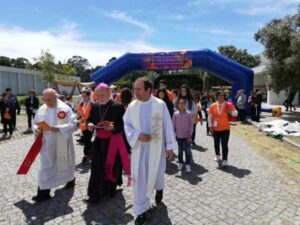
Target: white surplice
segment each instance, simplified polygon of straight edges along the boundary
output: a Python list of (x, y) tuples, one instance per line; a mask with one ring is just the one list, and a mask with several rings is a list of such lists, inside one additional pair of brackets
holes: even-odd
[[(41, 106), (37, 112), (34, 119), (35, 124), (44, 120), (44, 121), (48, 123), (50, 127), (57, 126), (60, 130), (57, 132), (47, 131), (43, 132), (43, 136), (42, 147), (40, 153), (40, 168), (38, 178), (38, 185), (41, 190), (46, 189), (50, 189), (58, 186), (63, 185), (70, 181), (74, 179), (75, 167), (75, 155), (72, 134), (77, 128), (76, 115), (72, 112), (71, 108), (61, 101), (57, 99), (57, 106), (54, 108), (49, 108), (45, 105)], [(66, 116), (63, 120), (58, 118), (58, 113), (64, 111)]]
[[(164, 174), (166, 167), (166, 150), (174, 150), (176, 147), (176, 141), (173, 127), (169, 112), (164, 102), (155, 97), (151, 96), (149, 100), (145, 102), (134, 100), (128, 107), (124, 116), (124, 126), (127, 139), (132, 148), (131, 163), (131, 170), (133, 181), (134, 195), (135, 199), (134, 210), (135, 214), (139, 215), (146, 211), (150, 208), (150, 197), (154, 190), (160, 190), (164, 189)], [(146, 143), (138, 140), (138, 137), (141, 133), (146, 134), (150, 134), (152, 138), (150, 142)]]

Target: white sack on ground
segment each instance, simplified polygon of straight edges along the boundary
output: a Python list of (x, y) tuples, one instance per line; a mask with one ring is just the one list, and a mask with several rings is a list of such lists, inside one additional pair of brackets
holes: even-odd
[(270, 133), (275, 135), (292, 136), (300, 136), (300, 126), (299, 122), (295, 121), (296, 122), (290, 122), (285, 120), (277, 119), (279, 120), (274, 120), (270, 122), (263, 122), (257, 123), (257, 127), (262, 131)]

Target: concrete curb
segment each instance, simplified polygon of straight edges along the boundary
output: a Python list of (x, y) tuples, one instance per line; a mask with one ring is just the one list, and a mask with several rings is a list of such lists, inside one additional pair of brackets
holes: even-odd
[(293, 145), (298, 148), (300, 149), (300, 144), (298, 144), (292, 141), (286, 137), (284, 137), (283, 140), (287, 142), (292, 145)]

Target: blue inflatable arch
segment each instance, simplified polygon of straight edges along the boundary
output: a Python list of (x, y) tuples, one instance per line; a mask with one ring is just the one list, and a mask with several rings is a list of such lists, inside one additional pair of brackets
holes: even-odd
[(244, 89), (247, 96), (253, 88), (253, 71), (249, 68), (242, 65), (219, 54), (208, 49), (203, 50), (170, 52), (148, 53), (127, 53), (110, 64), (93, 73), (90, 75), (91, 79), (97, 84), (102, 82), (110, 84), (118, 80), (130, 72), (137, 70), (161, 70), (184, 69), (199, 68), (208, 72), (221, 79), (231, 83), (232, 87), (232, 94), (234, 97), (238, 89)]

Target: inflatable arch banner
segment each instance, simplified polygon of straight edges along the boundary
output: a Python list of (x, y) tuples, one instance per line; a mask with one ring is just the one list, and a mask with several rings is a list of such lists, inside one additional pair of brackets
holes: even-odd
[(164, 52), (152, 53), (127, 53), (108, 65), (95, 72), (90, 75), (92, 81), (96, 82), (96, 85), (102, 82), (109, 84), (113, 83), (132, 71), (139, 70), (169, 70), (198, 68), (204, 70), (217, 77), (231, 83), (232, 87), (232, 96), (235, 96), (239, 89), (244, 89), (247, 96), (253, 88), (253, 71), (249, 68), (242, 65), (219, 54), (208, 49), (203, 50), (187, 51)]

